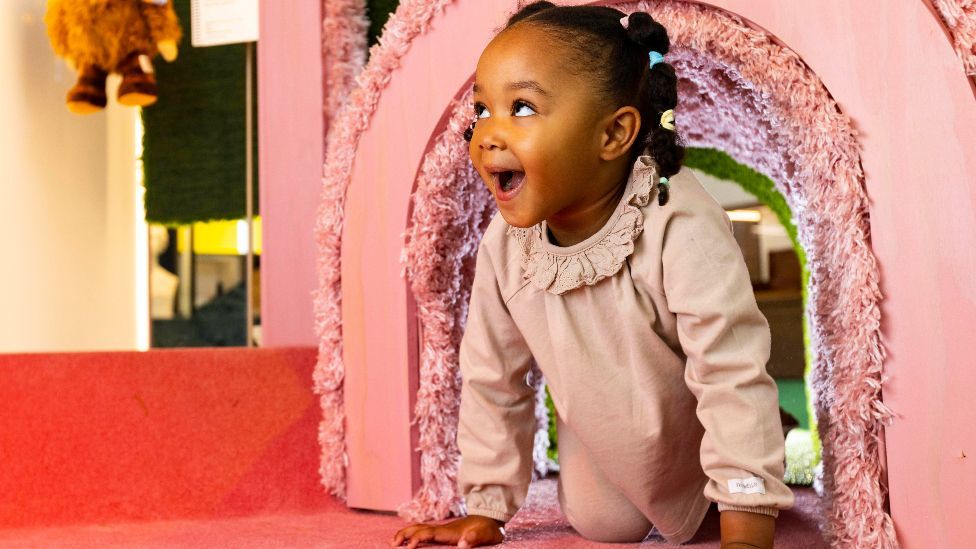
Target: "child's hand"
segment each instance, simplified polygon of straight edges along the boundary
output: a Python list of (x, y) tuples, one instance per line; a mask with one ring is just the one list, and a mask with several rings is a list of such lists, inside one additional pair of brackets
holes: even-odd
[(504, 523), (488, 517), (476, 515), (471, 515), (441, 525), (425, 524), (414, 524), (397, 532), (391, 542), (391, 546), (400, 546), (404, 541), (409, 541), (408, 549), (413, 549), (423, 542), (429, 542), (441, 544), (455, 544), (459, 547), (474, 547), (484, 545), (492, 545), (500, 543), (504, 540)]

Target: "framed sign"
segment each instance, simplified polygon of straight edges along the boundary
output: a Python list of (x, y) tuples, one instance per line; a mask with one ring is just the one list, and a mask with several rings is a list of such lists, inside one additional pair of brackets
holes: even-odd
[(191, 42), (194, 47), (202, 47), (258, 41), (258, 23), (259, 0), (191, 0)]

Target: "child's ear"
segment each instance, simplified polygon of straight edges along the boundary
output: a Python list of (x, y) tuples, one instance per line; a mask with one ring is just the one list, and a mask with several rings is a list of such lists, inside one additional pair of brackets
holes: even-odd
[(602, 137), (600, 158), (607, 161), (613, 160), (627, 153), (636, 139), (641, 126), (641, 119), (639, 111), (634, 106), (624, 106), (607, 117), (604, 126), (604, 131)]

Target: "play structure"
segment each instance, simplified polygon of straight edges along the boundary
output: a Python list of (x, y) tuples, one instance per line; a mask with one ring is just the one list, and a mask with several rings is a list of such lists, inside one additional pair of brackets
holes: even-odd
[[(89, 546), (189, 545), (258, 546), (259, 540), (293, 546), (379, 546), (406, 520), (439, 520), (458, 512), (456, 431), (459, 382), (457, 360), (478, 243), (495, 205), (470, 165), (462, 133), (470, 119), (470, 88), (478, 55), (517, 5), (517, 0), (402, 0), (367, 57), (365, 0), (261, 2), (261, 37), (258, 47), (259, 172), (263, 224), (262, 307), (264, 349), (0, 355), (0, 490), (0, 545), (44, 546), (85, 540)], [(806, 305), (809, 383), (823, 457), (823, 536), (835, 547), (964, 548), (976, 537), (975, 425), (967, 392), (976, 385), (972, 328), (976, 323), (976, 9), (971, 0), (820, 0), (610, 1), (601, 2), (625, 11), (646, 10), (667, 27), (680, 86), (676, 121), (689, 146), (718, 149), (772, 179), (789, 207), (808, 266)], [(546, 474), (544, 379), (534, 375), (538, 406), (536, 476)], [(384, 511), (369, 522), (350, 509)]]
[[(950, 399), (924, 408), (901, 391), (938, 382), (916, 367), (944, 340), (913, 337), (912, 326), (965, 325), (970, 311), (932, 308), (915, 290), (918, 280), (959, 279), (972, 252), (962, 249), (972, 238), (973, 156), (966, 147), (947, 147), (938, 135), (952, 134), (956, 143), (973, 143), (972, 41), (959, 17), (963, 7), (918, 2), (894, 8), (877, 3), (673, 2), (605, 2), (623, 11), (646, 10), (669, 29), (679, 82), (679, 117), (688, 145), (722, 149), (741, 163), (770, 176), (790, 206), (809, 267), (806, 310), (811, 356), (811, 388), (823, 446), (828, 535), (837, 546), (895, 546), (896, 532), (890, 515), (922, 505), (940, 519), (943, 532), (963, 527), (958, 507), (947, 508), (936, 485), (948, 487), (949, 478), (918, 479), (913, 431), (963, 411)], [(493, 205), (469, 164), (461, 134), (469, 119), (472, 70), (482, 49), (515, 6), (512, 1), (456, 2), (402, 2), (330, 131), (323, 198), (318, 225), (320, 289), (316, 301), (321, 339), (317, 386), (327, 419), (321, 430), (324, 484), (354, 507), (394, 510), (409, 520), (440, 519), (457, 512), (455, 430), (457, 407), (457, 344), (463, 329), (474, 252)], [(971, 376), (947, 357), (959, 342), (943, 341), (938, 376)], [(955, 454), (956, 478), (974, 478), (961, 454), (943, 437), (942, 458)], [(839, 19), (889, 31), (884, 38), (837, 24)], [(915, 193), (910, 182), (935, 181), (942, 192)], [(959, 244), (952, 254), (925, 244), (932, 239)], [(537, 451), (536, 471), (545, 472), (544, 454)], [(956, 439), (961, 445), (973, 435), (960, 431)], [(934, 63), (932, 50), (941, 51), (945, 62)], [(546, 424), (540, 403), (540, 434)]]

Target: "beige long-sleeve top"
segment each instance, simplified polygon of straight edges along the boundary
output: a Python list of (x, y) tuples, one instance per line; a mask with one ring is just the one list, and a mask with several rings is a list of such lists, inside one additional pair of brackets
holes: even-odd
[(638, 158), (615, 213), (602, 229), (580, 244), (562, 248), (551, 243), (544, 222), (530, 228), (514, 228), (496, 214), (480, 243), (467, 323), (460, 350), (462, 381), (458, 443), (462, 458), (457, 481), (469, 513), (508, 521), (523, 503), (531, 479), (535, 397), (525, 378), (534, 359), (545, 376), (556, 409), (606, 475), (636, 505), (670, 543), (683, 543), (695, 534), (712, 500), (721, 510), (743, 510), (773, 515), (793, 504), (793, 493), (784, 483), (784, 445), (776, 385), (765, 369), (770, 350), (769, 325), (757, 306), (746, 267), (726, 214), (687, 167), (670, 178), (670, 199), (664, 207), (657, 204), (657, 168), (649, 155)]

